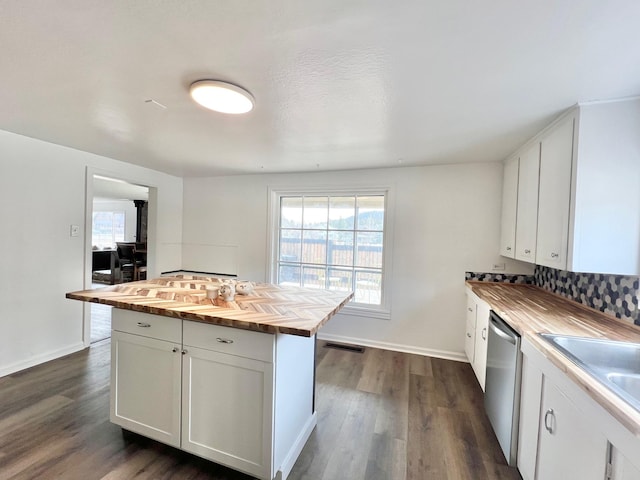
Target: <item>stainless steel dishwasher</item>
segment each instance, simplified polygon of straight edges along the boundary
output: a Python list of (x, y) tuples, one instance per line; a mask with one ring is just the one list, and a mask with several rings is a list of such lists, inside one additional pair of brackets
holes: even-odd
[(509, 466), (515, 466), (517, 458), (520, 394), (522, 360), (522, 355), (520, 350), (521, 336), (506, 324), (494, 311), (490, 311), (485, 392), (485, 409)]

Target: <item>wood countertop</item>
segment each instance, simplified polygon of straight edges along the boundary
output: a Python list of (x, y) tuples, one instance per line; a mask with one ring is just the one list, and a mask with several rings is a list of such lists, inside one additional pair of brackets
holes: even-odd
[(574, 363), (549, 343), (540, 337), (537, 333), (547, 333), (633, 342), (640, 343), (640, 327), (634, 325), (532, 285), (466, 281), (472, 291), (515, 330), (534, 345), (541, 353), (570, 378), (584, 391), (639, 439), (640, 437), (640, 413), (597, 380)]
[(248, 295), (236, 295), (234, 301), (228, 302), (218, 298), (213, 299), (207, 298), (207, 288), (218, 287), (224, 282), (220, 278), (189, 275), (176, 275), (88, 290), (67, 293), (66, 298), (103, 304), (119, 308), (182, 319), (274, 334), (281, 333), (309, 337), (315, 334), (324, 324), (353, 298), (353, 293), (337, 292), (315, 289), (274, 285), (254, 282), (254, 291)]

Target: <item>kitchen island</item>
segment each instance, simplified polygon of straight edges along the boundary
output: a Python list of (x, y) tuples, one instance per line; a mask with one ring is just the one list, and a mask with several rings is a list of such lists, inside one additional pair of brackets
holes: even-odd
[(115, 306), (112, 317), (110, 421), (127, 429), (262, 479), (285, 479), (316, 424), (314, 401), (314, 366), (315, 336), (318, 330), (354, 296), (351, 292), (337, 292), (257, 283), (248, 295), (237, 295), (233, 301), (225, 301), (214, 293), (224, 280), (211, 277), (177, 275), (97, 289), (68, 293), (67, 298)]

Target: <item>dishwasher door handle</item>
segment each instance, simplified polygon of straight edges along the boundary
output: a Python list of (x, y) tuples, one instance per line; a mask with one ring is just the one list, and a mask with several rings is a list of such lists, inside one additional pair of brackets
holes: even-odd
[(497, 324), (493, 318), (490, 318), (489, 326), (496, 335), (498, 336), (502, 339), (514, 345), (516, 344), (516, 339), (501, 329), (499, 324)]

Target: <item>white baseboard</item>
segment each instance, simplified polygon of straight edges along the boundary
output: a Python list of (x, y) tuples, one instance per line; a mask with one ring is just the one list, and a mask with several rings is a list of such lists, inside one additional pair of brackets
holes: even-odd
[(336, 335), (322, 333), (318, 333), (317, 338), (320, 340), (377, 348), (432, 357), (468, 363), (469, 361), (464, 353), (439, 350), (422, 348), (387, 342), (373, 341), (359, 338)]
[(310, 417), (298, 436), (292, 447), (285, 458), (277, 473), (276, 478), (279, 480), (285, 480), (288, 476), (317, 423), (317, 412), (314, 412), (312, 416)]
[(0, 377), (6, 376), (31, 367), (44, 363), (81, 350), (85, 348), (84, 342), (78, 342), (78, 343), (56, 350), (44, 353), (6, 366), (0, 367)]

